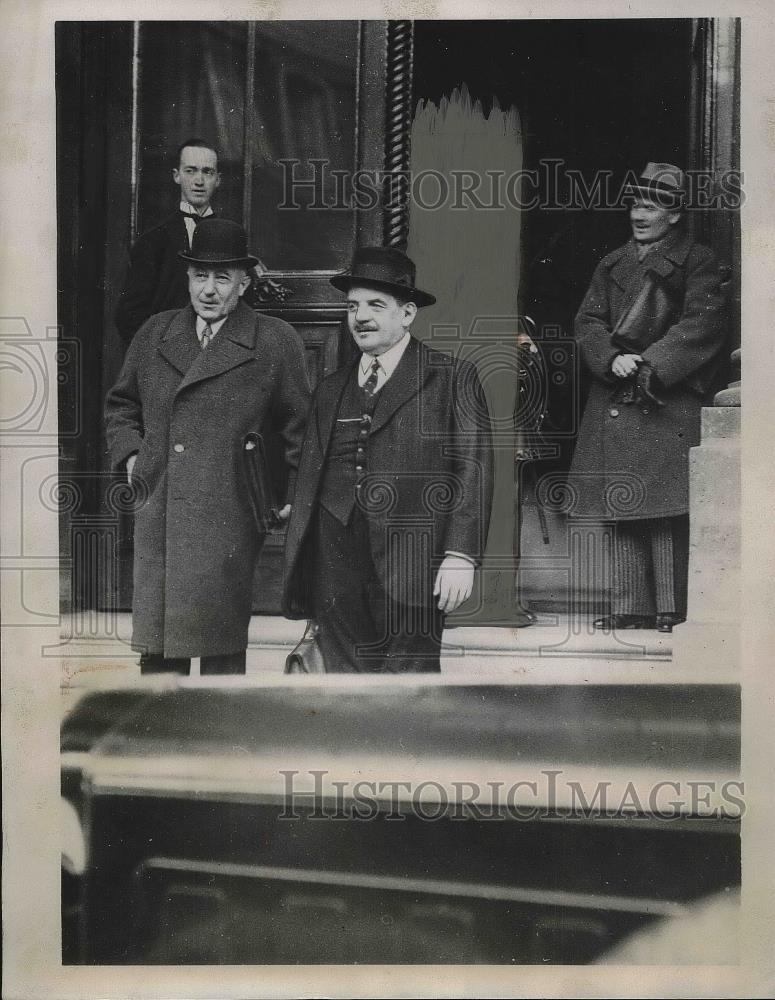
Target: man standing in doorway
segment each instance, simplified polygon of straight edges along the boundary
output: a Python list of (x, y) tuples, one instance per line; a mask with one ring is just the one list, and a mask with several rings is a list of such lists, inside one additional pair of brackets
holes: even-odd
[(248, 254), (246, 233), (240, 225), (224, 219), (206, 219), (197, 227), (191, 250), (180, 254), (188, 269), (190, 305), (155, 315), (142, 326), (129, 347), (119, 379), (106, 398), (106, 435), (113, 470), (124, 471), (136, 490), (133, 621), (132, 647), (141, 652), (141, 672), (190, 672), (190, 657), (201, 657), (201, 674), (244, 673), (255, 562), (265, 537), (256, 524), (244, 458), (246, 439), (271, 427), (283, 443), (289, 490), (280, 517), (288, 518), (309, 401), (303, 344), (293, 328), (281, 320), (253, 312), (242, 300), (256, 258)]
[(201, 220), (213, 215), (211, 200), (220, 183), (217, 150), (202, 139), (190, 138), (177, 148), (172, 173), (173, 182), (180, 188), (180, 207), (161, 224), (141, 235), (132, 247), (126, 282), (118, 303), (115, 319), (118, 330), (123, 340), (129, 342), (143, 323), (151, 316), (168, 309), (180, 309), (189, 303), (188, 285), (185, 265), (180, 258), (180, 252), (190, 250), (196, 227)]
[(701, 406), (716, 373), (725, 334), (721, 273), (710, 249), (696, 243), (684, 229), (685, 176), (678, 167), (665, 163), (648, 163), (637, 183), (629, 187), (632, 240), (600, 261), (575, 320), (575, 333), (591, 385), (569, 476), (574, 515), (614, 522), (615, 532), (611, 612), (593, 623), (599, 629), (655, 628), (666, 633), (686, 618), (688, 559), (689, 449), (699, 443)]
[(365, 247), (356, 251), (350, 270), (331, 279), (332, 284), (347, 295), (348, 325), (358, 350), (356, 359), (323, 380), (316, 394), (300, 462), (297, 494), (287, 536), (284, 608), (290, 618), (314, 617), (328, 672), (439, 672), (443, 618), (469, 597), (486, 542), (492, 495), (492, 447), (488, 407), (474, 366), (428, 348), (409, 333), (419, 307), (434, 303), (434, 296), (415, 287), (415, 265), (397, 248)]

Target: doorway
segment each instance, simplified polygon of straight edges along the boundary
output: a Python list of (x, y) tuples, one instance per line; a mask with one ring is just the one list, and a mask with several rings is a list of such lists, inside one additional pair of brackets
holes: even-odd
[[(523, 187), (517, 208), (505, 192), (502, 211), (515, 229), (514, 299), (518, 315), (534, 320), (547, 389), (545, 415), (540, 426), (540, 458), (516, 465), (514, 503), (497, 514), (517, 521), (515, 527), (495, 524), (490, 530), (515, 537), (520, 566), (515, 600), (538, 611), (597, 610), (603, 606), (608, 582), (599, 557), (608, 543), (605, 527), (586, 526), (584, 539), (574, 539), (562, 510), (546, 503), (547, 494), (563, 483), (573, 452), (576, 431), (586, 392), (573, 342), (573, 319), (598, 260), (630, 237), (625, 211), (579, 206), (570, 177), (575, 175), (590, 191), (601, 172), (608, 172), (610, 189), (615, 193), (629, 169), (639, 170), (650, 160), (690, 165), (692, 149), (694, 23), (691, 19), (653, 20), (415, 22), (414, 101), (420, 115), (432, 104), (438, 109), (465, 94), (470, 106), (480, 106), (479, 123), (487, 122), (497, 115), (517, 122), (522, 170), (536, 177), (530, 198)], [(479, 315), (491, 315), (491, 295), (475, 305)], [(503, 262), (483, 256), (480, 266), (485, 274)], [(500, 575), (507, 555), (499, 549)], [(481, 135), (471, 132), (469, 143), (481, 142)], [(472, 217), (472, 233), (480, 220)]]

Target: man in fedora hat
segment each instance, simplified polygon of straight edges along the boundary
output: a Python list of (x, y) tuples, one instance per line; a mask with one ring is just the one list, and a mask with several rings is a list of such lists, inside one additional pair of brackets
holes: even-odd
[[(272, 426), (283, 442), (289, 482), (287, 501), (291, 501), (309, 400), (303, 345), (293, 328), (281, 320), (254, 313), (242, 300), (256, 258), (248, 253), (246, 232), (239, 224), (218, 218), (203, 220), (196, 229), (191, 249), (179, 254), (187, 267), (190, 302), (184, 309), (165, 311), (150, 318), (140, 329), (129, 348), (118, 380), (106, 398), (106, 433), (113, 469), (124, 470), (137, 492), (134, 563), (133, 648), (140, 650), (142, 672), (168, 670), (189, 673), (190, 657), (201, 657), (201, 673), (244, 673), (254, 565), (264, 538), (257, 528), (243, 464), (243, 443), (247, 435)], [(286, 505), (280, 515), (287, 518), (290, 508)]]
[(666, 633), (686, 618), (688, 561), (689, 449), (699, 443), (701, 406), (714, 380), (725, 335), (721, 275), (710, 249), (694, 242), (684, 228), (685, 175), (673, 164), (652, 162), (626, 191), (631, 201), (629, 216), (633, 239), (601, 260), (576, 317), (575, 333), (591, 384), (569, 476), (574, 516), (614, 522), (615, 531), (611, 612), (593, 622), (597, 628), (655, 628)]
[(290, 618), (314, 617), (329, 672), (438, 672), (443, 620), (472, 593), (475, 569), (484, 551), (492, 498), (492, 450), (488, 408), (474, 366), (426, 347), (409, 332), (419, 308), (434, 303), (434, 296), (416, 287), (414, 263), (394, 248), (364, 247), (357, 250), (349, 270), (330, 279), (347, 297), (348, 325), (358, 353), (355, 359), (322, 381), (315, 398), (300, 461), (297, 495), (287, 533), (284, 608)]
[(221, 182), (217, 151), (208, 141), (197, 138), (188, 138), (176, 149), (171, 177), (180, 190), (179, 208), (158, 225), (143, 233), (132, 246), (126, 279), (116, 308), (115, 323), (122, 339), (129, 342), (145, 320), (157, 313), (174, 308), (181, 308), (188, 303), (188, 287), (185, 265), (180, 258), (180, 252), (190, 250), (195, 228), (202, 219), (214, 216), (211, 201)]

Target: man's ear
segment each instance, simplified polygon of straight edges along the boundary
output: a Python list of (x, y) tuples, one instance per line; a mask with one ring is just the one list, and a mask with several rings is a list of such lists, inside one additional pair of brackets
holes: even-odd
[(246, 271), (243, 276), (240, 280), (240, 285), (238, 293), (240, 297), (244, 295), (250, 285), (252, 280), (251, 273)]
[(681, 212), (676, 212), (670, 213), (668, 217), (670, 225), (674, 226), (680, 221), (681, 217)]
[(404, 315), (402, 321), (403, 326), (407, 328), (410, 326), (416, 316), (418, 309), (417, 305), (412, 301), (407, 301), (403, 307)]
[(216, 172), (215, 186), (216, 190), (220, 185), (221, 181), (221, 175), (219, 171)]
[(175, 166), (172, 170), (173, 180), (175, 184), (180, 185), (181, 181), (179, 169)]

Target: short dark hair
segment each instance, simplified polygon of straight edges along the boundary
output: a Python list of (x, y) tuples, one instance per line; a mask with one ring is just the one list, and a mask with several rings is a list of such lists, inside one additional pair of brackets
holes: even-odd
[(186, 140), (179, 145), (176, 149), (174, 167), (179, 167), (181, 155), (183, 150), (188, 147), (204, 148), (214, 152), (218, 161), (220, 161), (220, 155), (216, 146), (212, 143), (200, 138), (194, 137)]

